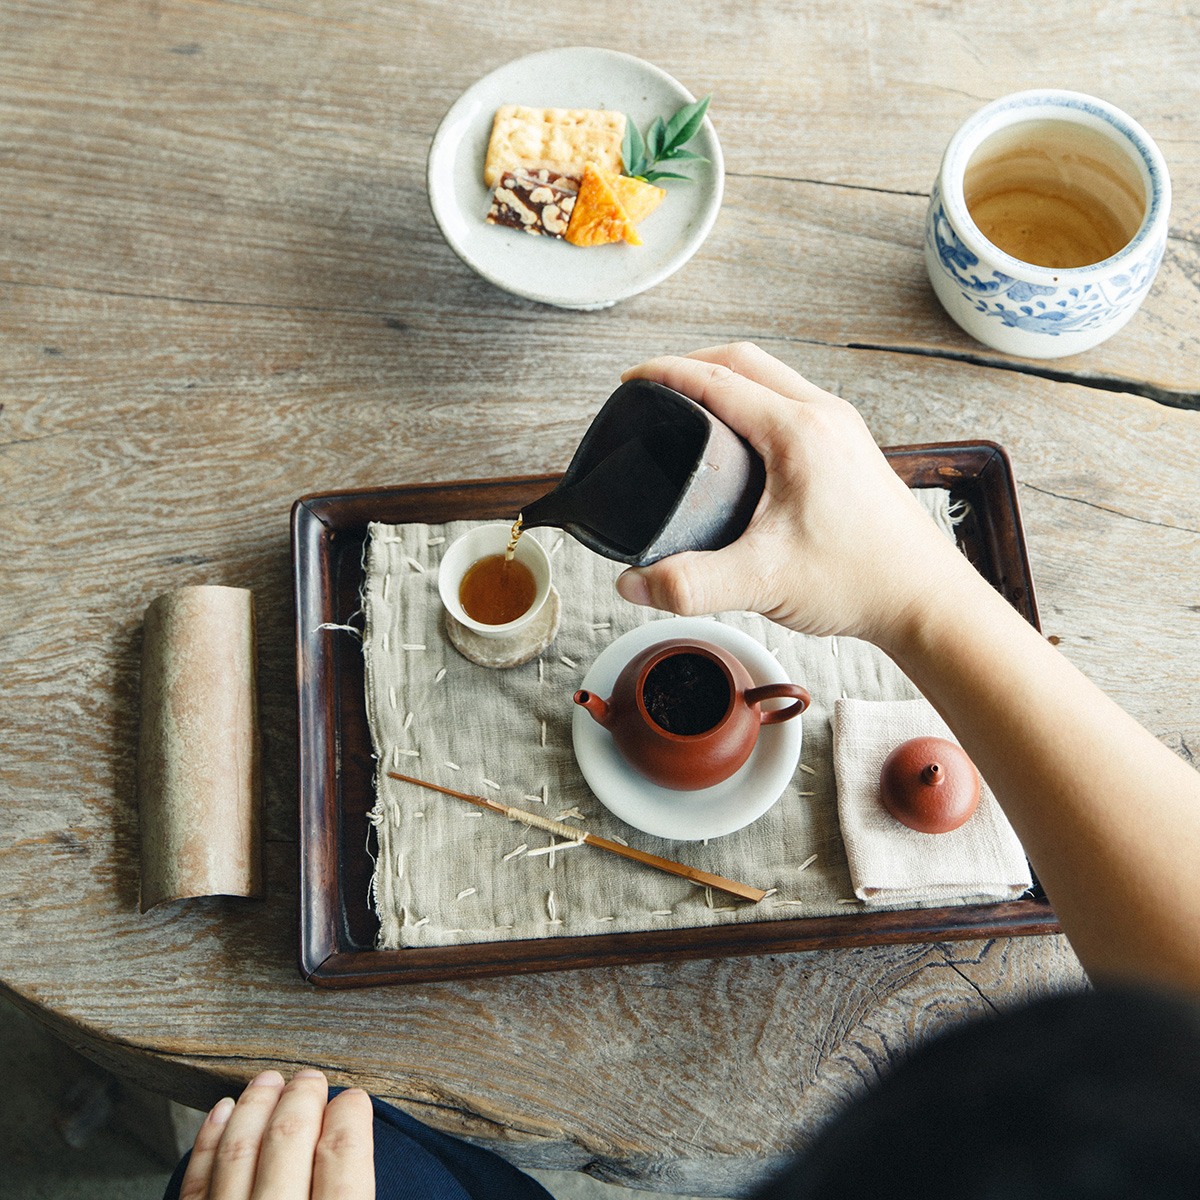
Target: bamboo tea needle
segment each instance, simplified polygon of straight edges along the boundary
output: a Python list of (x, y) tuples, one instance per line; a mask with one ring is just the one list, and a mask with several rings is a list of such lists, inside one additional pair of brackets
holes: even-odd
[(398, 773), (389, 771), (389, 777), (446, 794), (515, 819), (529, 826), (543, 829), (576, 842), (582, 842), (643, 864), (757, 903), (765, 897), (766, 891), (733, 881), (687, 865), (638, 850), (570, 826), (547, 817), (474, 795), (462, 792)]

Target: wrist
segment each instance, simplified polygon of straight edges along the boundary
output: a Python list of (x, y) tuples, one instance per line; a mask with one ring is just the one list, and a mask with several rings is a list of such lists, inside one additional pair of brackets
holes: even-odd
[(935, 567), (926, 573), (918, 590), (873, 641), (909, 675), (926, 673), (921, 669), (941, 657), (950, 638), (961, 635), (967, 626), (978, 620), (991, 621), (1004, 615), (1018, 616), (988, 581), (956, 550), (939, 558)]

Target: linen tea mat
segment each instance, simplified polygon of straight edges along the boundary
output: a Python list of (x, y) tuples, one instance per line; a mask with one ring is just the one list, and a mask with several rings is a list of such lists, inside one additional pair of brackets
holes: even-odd
[[(780, 799), (766, 814), (742, 830), (704, 842), (669, 841), (644, 834), (612, 816), (591, 792), (576, 765), (572, 744), (573, 695), (596, 656), (625, 631), (668, 615), (624, 602), (613, 589), (621, 565), (600, 557), (556, 529), (526, 531), (549, 551), (563, 616), (557, 640), (535, 660), (503, 671), (484, 668), (459, 655), (447, 638), (435, 580), (442, 549), (477, 522), (369, 526), (363, 593), (367, 713), (377, 762), (377, 804), (371, 815), (379, 843), (372, 889), (382, 948), (703, 926), (849, 912), (857, 907), (838, 822), (831, 730), (834, 703), (842, 695), (875, 700), (917, 699), (918, 691), (884, 654), (863, 641), (797, 635), (754, 613), (723, 613), (712, 619), (742, 630), (765, 646), (792, 679), (809, 689), (814, 701), (804, 716), (800, 765)], [(388, 777), (391, 770), (527, 810), (770, 892), (757, 906), (582, 844), (545, 853), (559, 838), (459, 800)], [(914, 493), (952, 537), (948, 491), (920, 488)]]

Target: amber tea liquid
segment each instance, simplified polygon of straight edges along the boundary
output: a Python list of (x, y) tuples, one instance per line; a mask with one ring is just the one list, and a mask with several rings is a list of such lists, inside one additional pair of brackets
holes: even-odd
[(467, 616), (481, 624), (500, 625), (516, 620), (530, 608), (536, 596), (537, 586), (533, 573), (525, 563), (514, 557), (510, 559), (502, 552), (481, 559), (472, 564), (465, 573), (459, 587), (459, 601)]
[(1064, 121), (1043, 120), (1017, 123), (992, 135), (974, 152), (963, 177), (964, 198), (970, 215), (986, 239), (1016, 259), (1043, 267), (1067, 269), (1095, 264), (1119, 252), (1135, 235), (1146, 212), (1146, 192), (1136, 167), (1108, 138), (1089, 128)]

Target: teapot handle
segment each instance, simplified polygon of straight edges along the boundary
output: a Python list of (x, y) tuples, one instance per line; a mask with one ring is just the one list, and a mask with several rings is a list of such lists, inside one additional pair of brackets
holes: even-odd
[(793, 698), (796, 702), (784, 708), (759, 712), (760, 725), (777, 724), (799, 715), (807, 709), (811, 703), (811, 697), (807, 690), (798, 685), (790, 683), (776, 683), (749, 689), (744, 692), (744, 699), (748, 706), (753, 706), (766, 699)]

